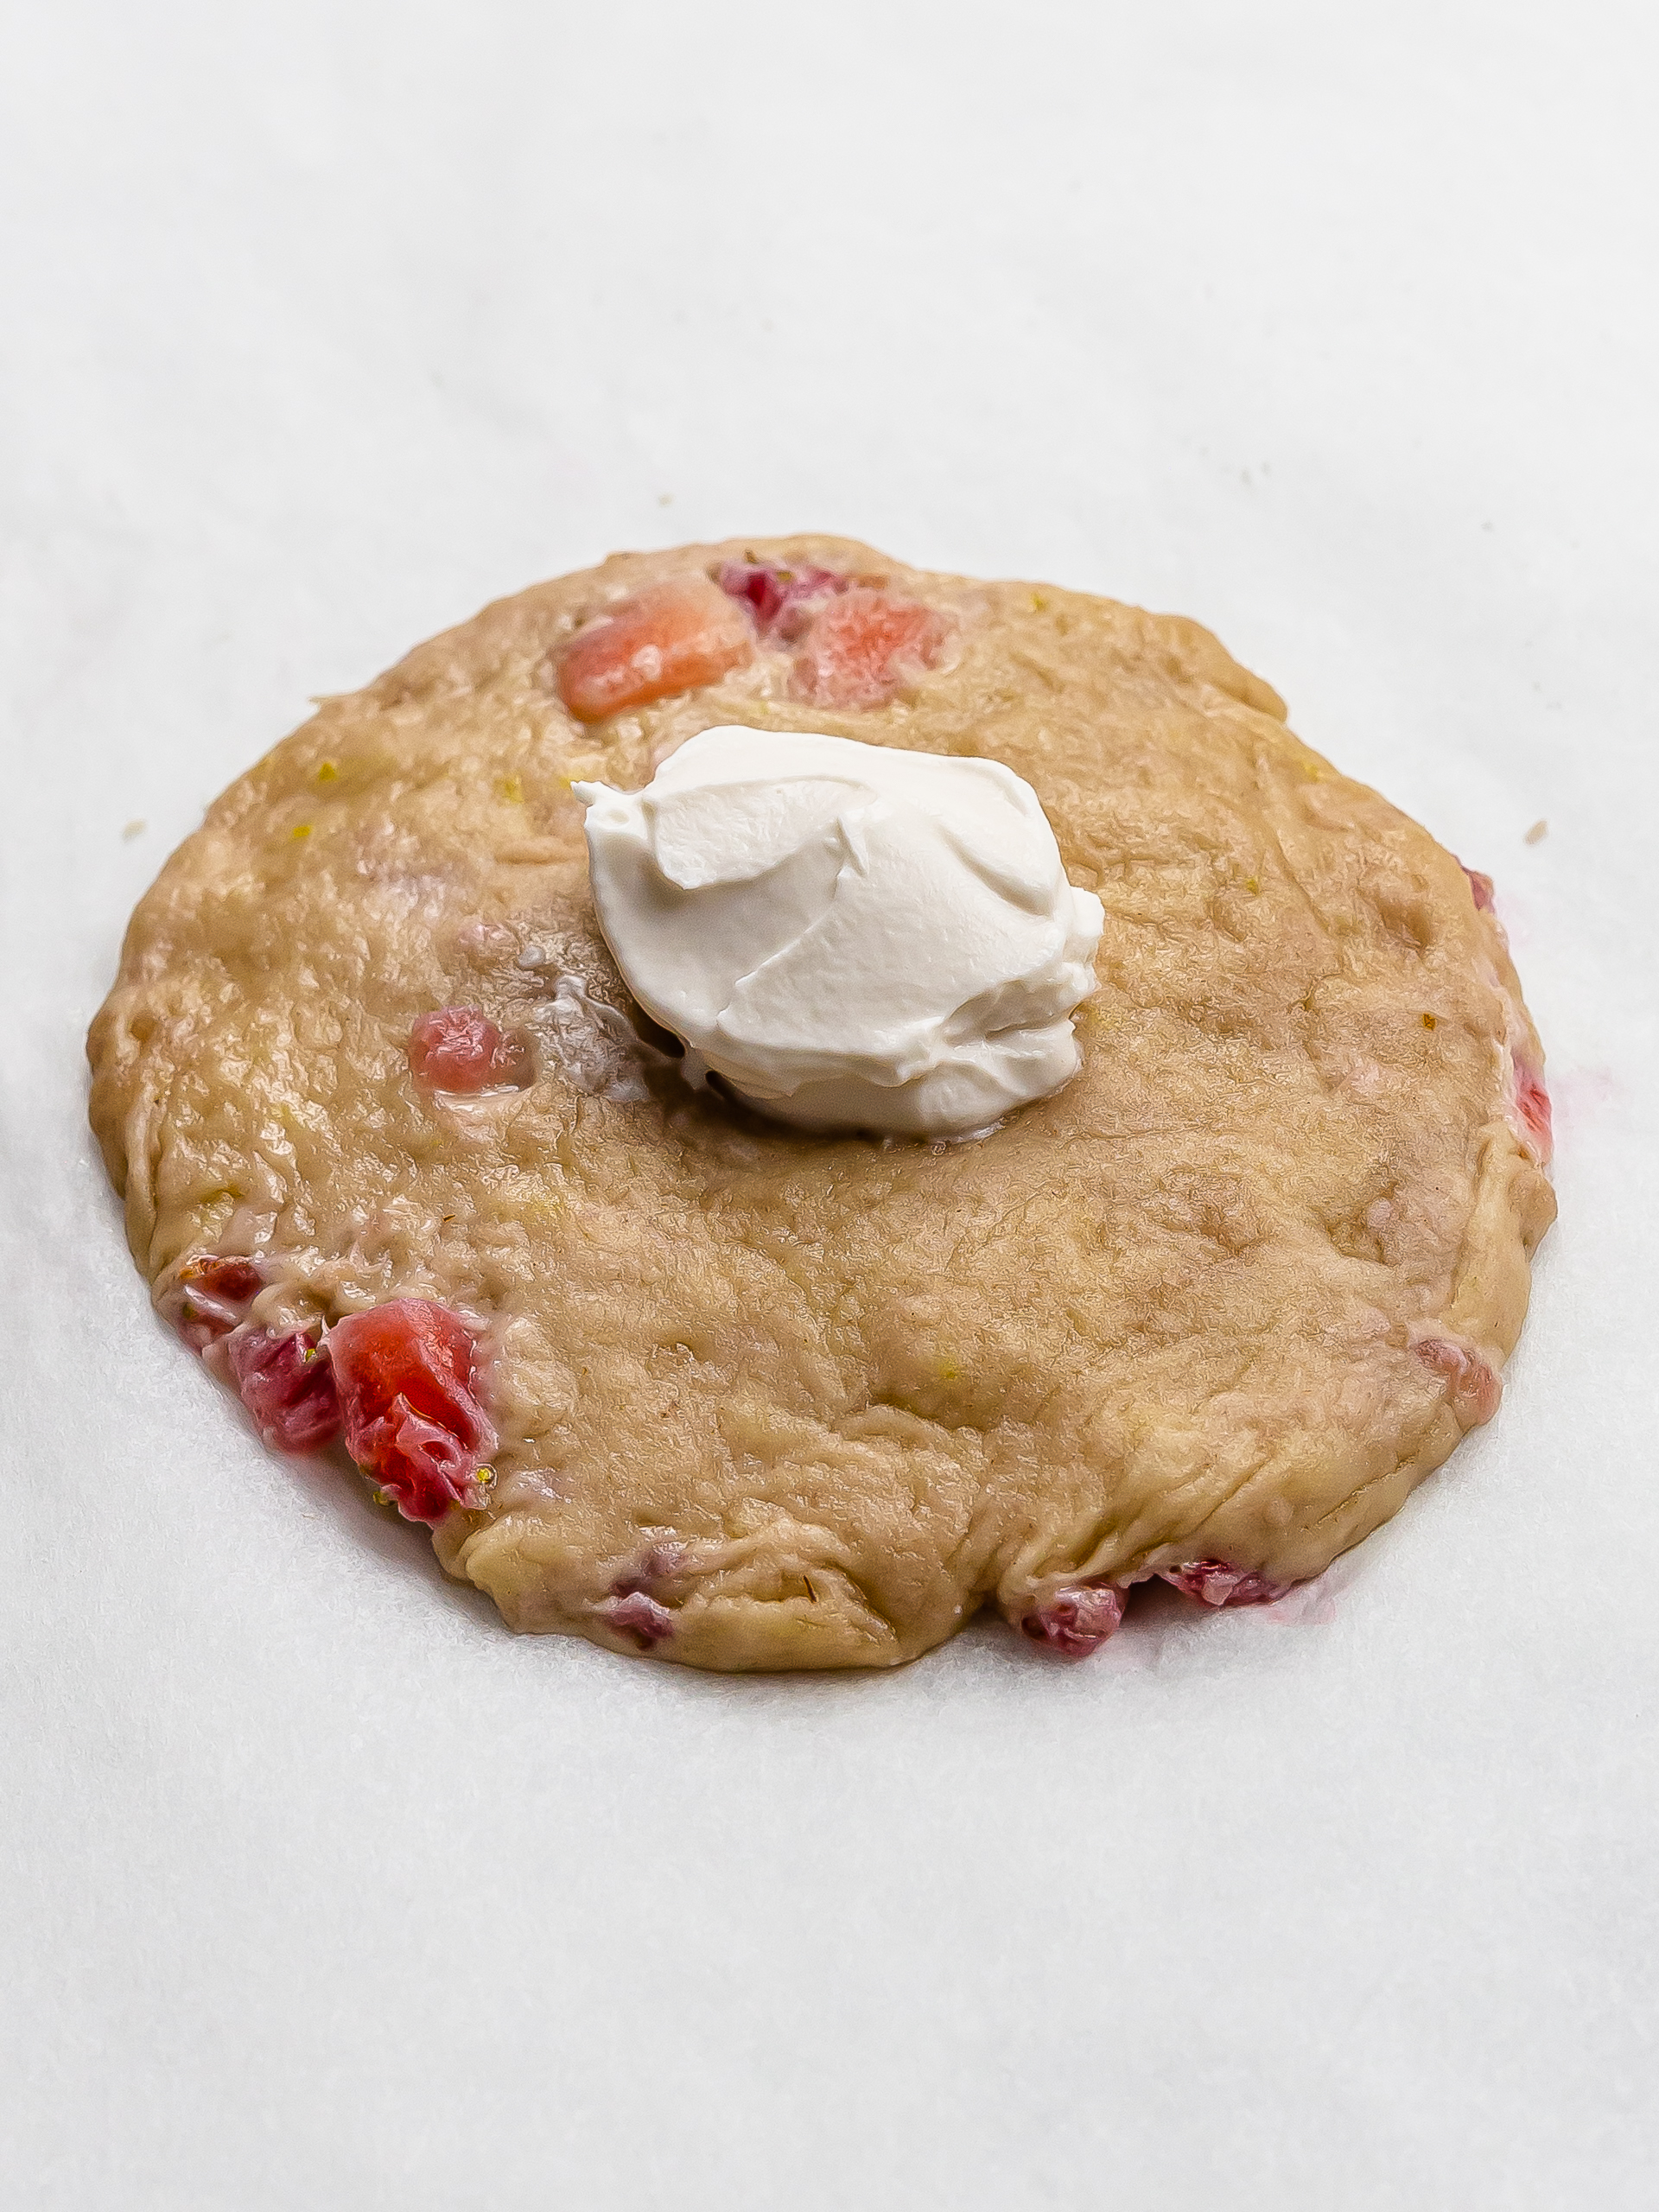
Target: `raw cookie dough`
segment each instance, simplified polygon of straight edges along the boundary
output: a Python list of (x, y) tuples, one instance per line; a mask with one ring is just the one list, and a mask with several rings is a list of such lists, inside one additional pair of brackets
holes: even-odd
[[(253, 1258), (250, 1325), (307, 1333), (397, 1298), (437, 1300), (472, 1330), (495, 1477), (434, 1530), (442, 1564), (492, 1594), (509, 1623), (715, 1669), (888, 1666), (941, 1643), (988, 1599), (1046, 1642), (1123, 1585), (1212, 1561), (1267, 1586), (1313, 1575), (1389, 1516), (1495, 1402), (1528, 1301), (1529, 1253), (1553, 1217), (1539, 1050), (1484, 886), (1415, 824), (1291, 735), (1280, 700), (1197, 624), (1049, 587), (932, 575), (837, 538), (803, 537), (626, 556), (499, 603), (316, 715), (222, 796), (141, 904), (92, 1039), (92, 1117), (157, 1304), (176, 1316), (190, 1268), (211, 1253)], [(1104, 901), (1098, 993), (1078, 1010), (1081, 1073), (980, 1141), (948, 1145), (793, 1134), (685, 1086), (666, 1039), (633, 1010), (594, 922), (574, 777), (636, 789), (684, 738), (724, 722), (1002, 760), (1040, 795), (1071, 880)], [(571, 635), (645, 591), (740, 563), (854, 581), (830, 607), (893, 603), (893, 645), (836, 690), (846, 641), (819, 613), (724, 597), (751, 631), (670, 660), (702, 686), (619, 711)], [(503, 1079), (468, 1097), (415, 1078), (410, 1032), (458, 1007), (498, 1026)]]

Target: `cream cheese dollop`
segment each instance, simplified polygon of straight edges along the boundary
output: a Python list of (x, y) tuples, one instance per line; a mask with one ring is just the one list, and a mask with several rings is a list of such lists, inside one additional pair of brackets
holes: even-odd
[(1104, 919), (1097, 897), (1069, 883), (1050, 824), (1030, 784), (995, 760), (900, 750), (825, 734), (721, 727), (695, 735), (666, 760), (645, 790), (627, 794), (599, 782), (572, 785), (584, 806), (594, 896), (601, 925), (628, 987), (647, 1014), (684, 1040), (691, 1079), (712, 1071), (761, 1113), (802, 1126), (949, 1139), (982, 1131), (1014, 1108), (1054, 1092), (1081, 1064), (1071, 1015), (1096, 983), (1091, 963)]

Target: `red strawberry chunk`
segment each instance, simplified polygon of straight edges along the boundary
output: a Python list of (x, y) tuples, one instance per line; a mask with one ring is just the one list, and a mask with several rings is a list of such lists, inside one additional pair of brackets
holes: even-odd
[(1513, 1071), (1515, 1110), (1542, 1161), (1548, 1163), (1553, 1154), (1553, 1121), (1551, 1103), (1539, 1068), (1526, 1054), (1516, 1055)]
[(556, 682), (565, 705), (580, 721), (595, 721), (619, 711), (714, 683), (753, 654), (753, 636), (742, 613), (710, 578), (697, 574), (647, 587), (574, 636), (560, 659)]
[(1433, 1372), (1445, 1379), (1451, 1407), (1464, 1426), (1479, 1425), (1491, 1420), (1503, 1395), (1501, 1379), (1490, 1363), (1469, 1348), (1443, 1338), (1424, 1338), (1413, 1346), (1417, 1357)]
[(594, 1608), (598, 1618), (610, 1629), (630, 1638), (640, 1649), (648, 1649), (671, 1637), (674, 1631), (674, 1617), (669, 1609), (641, 1591), (635, 1591), (626, 1594), (609, 1596)]
[(948, 620), (935, 609), (873, 589), (860, 588), (830, 601), (811, 620), (792, 671), (796, 693), (816, 704), (843, 708), (873, 708), (887, 702), (909, 675), (936, 664), (949, 634)]
[(1064, 1656), (1075, 1658), (1090, 1656), (1109, 1640), (1121, 1624), (1125, 1607), (1124, 1591), (1104, 1582), (1084, 1582), (1056, 1589), (1041, 1604), (1021, 1616), (1018, 1624), (1025, 1636)]
[(475, 1009), (453, 1005), (423, 1014), (412, 1025), (408, 1045), (408, 1059), (415, 1080), (427, 1088), (454, 1093), (472, 1093), (505, 1085), (522, 1085), (531, 1078), (530, 1048), (522, 1036), (505, 1034), (494, 1022)]
[(474, 1389), (473, 1336), (457, 1314), (434, 1301), (404, 1298), (340, 1321), (327, 1338), (348, 1449), (353, 1459), (389, 1493), (405, 1518), (435, 1525), (457, 1503), (476, 1503), (478, 1468), (495, 1446), (496, 1437)]
[(332, 1440), (340, 1428), (340, 1412), (330, 1358), (321, 1350), (321, 1329), (315, 1327), (283, 1333), (245, 1327), (231, 1337), (227, 1347), (229, 1363), (238, 1393), (268, 1446), (295, 1452), (314, 1452)]
[(717, 578), (721, 589), (748, 608), (762, 637), (776, 633), (787, 641), (798, 637), (808, 623), (813, 604), (830, 595), (847, 590), (850, 580), (832, 571), (813, 567), (792, 568), (727, 562), (718, 570)]
[(1187, 1596), (1212, 1607), (1271, 1603), (1286, 1595), (1294, 1584), (1273, 1580), (1255, 1572), (1237, 1568), (1224, 1561), (1207, 1559), (1188, 1563), (1176, 1569), (1160, 1570), (1162, 1578)]
[(1491, 911), (1494, 904), (1494, 880), (1488, 875), (1464, 866), (1463, 870), (1469, 882), (1475, 906), (1479, 911)]
[(242, 1324), (251, 1302), (263, 1286), (264, 1276), (257, 1262), (246, 1257), (201, 1255), (186, 1262), (175, 1289), (164, 1305), (185, 1343), (199, 1353)]

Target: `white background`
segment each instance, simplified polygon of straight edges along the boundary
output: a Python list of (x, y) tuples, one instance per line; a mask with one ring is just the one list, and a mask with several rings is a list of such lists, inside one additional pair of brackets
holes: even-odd
[[(421, 0), (17, 7), (0, 67), (0, 741), (3, 745), (4, 1727), (0, 1857), (0, 2202), (40, 2208), (908, 2207), (1649, 2207), (1656, 2202), (1656, 211), (1652, 6), (1077, 4)], [(1552, 1062), (1562, 1205), (1500, 1418), (1289, 1619), (1151, 1605), (1098, 1660), (1068, 1672), (988, 1624), (897, 1677), (728, 1682), (508, 1634), (355, 1495), (269, 1454), (149, 1315), (84, 1126), (82, 1043), (132, 903), (213, 793), (329, 690), (350, 687), (486, 599), (626, 546), (808, 525), (856, 533), (922, 564), (1057, 580), (1197, 614), (1288, 696), (1299, 731), (1492, 874)]]

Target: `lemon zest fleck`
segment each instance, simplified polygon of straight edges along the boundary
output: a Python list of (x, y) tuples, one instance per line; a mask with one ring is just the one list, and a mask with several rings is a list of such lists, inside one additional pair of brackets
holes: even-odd
[(335, 761), (326, 758), (320, 765), (316, 772), (316, 779), (320, 784), (338, 779), (339, 770)]
[(312, 833), (312, 825), (308, 823), (302, 823), (296, 826), (290, 833), (292, 840), (298, 842), (308, 838)]

